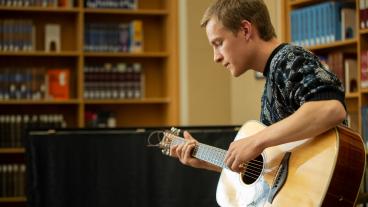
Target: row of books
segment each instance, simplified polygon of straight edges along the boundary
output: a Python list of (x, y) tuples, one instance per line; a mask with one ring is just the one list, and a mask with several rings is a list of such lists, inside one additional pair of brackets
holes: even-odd
[(24, 197), (26, 194), (25, 187), (26, 189), (26, 166), (25, 164), (15, 163), (9, 163), (5, 164), (0, 164), (0, 197)]
[(358, 79), (358, 73), (357, 60), (355, 56), (356, 55), (335, 51), (337, 52), (332, 52), (325, 56), (319, 56), (320, 60), (325, 64), (330, 71), (336, 74), (336, 75), (340, 80), (343, 84), (345, 88), (345, 92), (348, 93), (356, 92), (358, 89), (357, 81)]
[(142, 71), (142, 67), (140, 63), (127, 64), (125, 63), (119, 63), (115, 65), (109, 63), (104, 65), (86, 66), (84, 69), (84, 76), (85, 80), (84, 89), (84, 98), (89, 99), (125, 99), (140, 98), (144, 97), (144, 75)]
[(138, 7), (138, 0), (86, 0), (85, 3), (86, 4), (85, 6), (89, 8), (116, 8), (133, 9), (137, 9)]
[(85, 119), (86, 127), (93, 128), (115, 128), (117, 125), (116, 121), (116, 117), (114, 113), (110, 111), (86, 111), (85, 114)]
[(4, 148), (13, 147), (24, 147), (24, 141), (26, 130), (31, 129), (46, 128), (64, 128), (68, 126), (62, 114), (35, 114), (31, 115), (27, 114), (10, 114), (8, 115), (0, 115), (0, 147)]
[(46, 98), (45, 77), (45, 70), (42, 68), (19, 68), (7, 67), (5, 68), (1, 68), (0, 79), (0, 100), (28, 99), (33, 100), (38, 100)]
[(8, 68), (1, 68), (0, 77), (0, 100), (18, 100), (23, 99), (30, 100), (53, 99), (69, 99), (69, 90), (70, 80), (69, 69), (56, 69), (34, 68)]
[(117, 23), (113, 24), (101, 23), (87, 23), (85, 30), (85, 51), (93, 51), (124, 52), (143, 52), (143, 22), (140, 20), (134, 20), (129, 23)]
[(361, 29), (364, 29), (368, 28), (368, 0), (359, 0), (359, 7), (360, 17), (359, 24)]
[(35, 27), (32, 20), (26, 19), (0, 19), (0, 51), (30, 51), (35, 50)]
[(0, 6), (19, 7), (26, 7), (30, 6), (41, 7), (72, 7), (74, 4), (74, 0), (0, 0)]
[(293, 10), (291, 13), (291, 36), (293, 44), (304, 46), (312, 46), (329, 43), (340, 40), (342, 40), (356, 36), (356, 19), (355, 5), (345, 4), (340, 2), (330, 1)]

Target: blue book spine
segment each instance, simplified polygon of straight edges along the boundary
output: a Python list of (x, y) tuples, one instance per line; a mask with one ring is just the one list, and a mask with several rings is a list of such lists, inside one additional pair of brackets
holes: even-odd
[(298, 34), (298, 43), (299, 43), (298, 45), (302, 46), (303, 44), (303, 31), (302, 16), (302, 11), (300, 10), (298, 11), (297, 20), (297, 24), (298, 32), (297, 30)]
[[(291, 23), (291, 40), (293, 44), (297, 45), (296, 29), (296, 11), (294, 11), (296, 10), (292, 11), (290, 15)], [(1, 32), (1, 27), (0, 30)]]
[(322, 6), (321, 4), (322, 19), (323, 23), (322, 28), (322, 44), (324, 44), (328, 43), (328, 31), (329, 17), (328, 12), (329, 14), (329, 8), (328, 4), (323, 4)]
[(301, 42), (301, 46), (306, 46), (307, 34), (306, 36), (307, 32), (307, 27), (305, 15), (305, 9), (301, 9), (300, 12), (300, 14), (301, 18), (300, 16), (301, 34), (300, 32), (301, 36), (300, 37), (301, 39), (300, 44)]
[(314, 6), (310, 7), (311, 19), (311, 29), (312, 33), (311, 42), (311, 46), (315, 46), (317, 43), (317, 15), (316, 8), (317, 7)]
[(307, 7), (306, 10), (307, 27), (307, 46), (313, 46), (314, 44), (314, 38), (313, 40), (315, 31), (313, 28), (313, 18), (312, 9), (311, 7)]
[(333, 30), (334, 36), (334, 41), (338, 41), (341, 40), (341, 8), (342, 6), (340, 2), (333, 2), (334, 6), (333, 8), (334, 20), (333, 18), (334, 24), (334, 32)]
[(327, 14), (327, 24), (326, 22), (327, 30), (327, 43), (329, 43), (333, 41), (333, 30), (334, 26), (333, 17), (333, 4), (332, 2), (328, 2), (326, 10)]

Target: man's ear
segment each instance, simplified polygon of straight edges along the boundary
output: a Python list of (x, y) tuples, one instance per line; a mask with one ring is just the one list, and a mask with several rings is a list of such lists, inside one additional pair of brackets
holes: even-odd
[(251, 22), (250, 22), (246, 20), (242, 20), (240, 27), (240, 31), (241, 31), (243, 36), (244, 36), (246, 40), (249, 40), (252, 34), (252, 30), (253, 30)]

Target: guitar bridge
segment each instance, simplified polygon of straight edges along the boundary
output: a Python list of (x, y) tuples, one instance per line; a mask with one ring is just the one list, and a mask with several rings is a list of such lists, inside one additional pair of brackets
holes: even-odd
[(272, 202), (286, 181), (288, 173), (289, 161), (291, 154), (291, 152), (286, 152), (281, 162), (276, 175), (269, 194), (268, 198), (268, 202), (271, 203), (273, 203)]

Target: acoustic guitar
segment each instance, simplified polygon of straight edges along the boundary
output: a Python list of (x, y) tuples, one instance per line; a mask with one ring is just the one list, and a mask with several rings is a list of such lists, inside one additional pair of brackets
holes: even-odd
[[(193, 149), (192, 156), (223, 168), (217, 187), (216, 198), (218, 204), (223, 207), (248, 206), (277, 206), (281, 207), (294, 206), (302, 207), (307, 206), (329, 206), (338, 207), (355, 205), (356, 200), (364, 173), (366, 156), (363, 142), (359, 134), (343, 126), (338, 126), (318, 136), (268, 148), (255, 159), (243, 164), (244, 168), (243, 173), (236, 173), (228, 169), (224, 162), (226, 150), (200, 143)], [(158, 144), (164, 154), (169, 155), (170, 147), (185, 142), (184, 138), (178, 136), (178, 129), (163, 131)], [(243, 124), (234, 140), (245, 139), (266, 127), (257, 121), (250, 121)]]

